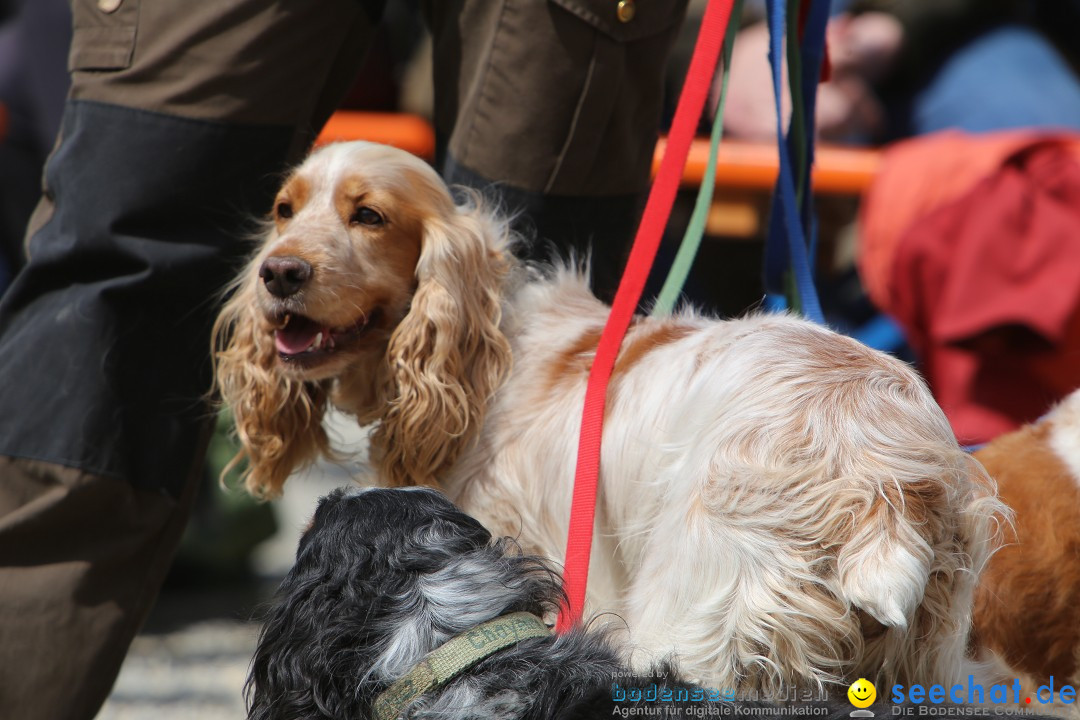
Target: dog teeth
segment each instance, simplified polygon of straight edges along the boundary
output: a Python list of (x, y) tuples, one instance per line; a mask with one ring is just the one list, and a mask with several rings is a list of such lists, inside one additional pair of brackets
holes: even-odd
[(311, 345), (307, 348), (306, 352), (314, 352), (321, 349), (322, 344), (323, 340), (323, 333), (320, 331), (315, 337)]

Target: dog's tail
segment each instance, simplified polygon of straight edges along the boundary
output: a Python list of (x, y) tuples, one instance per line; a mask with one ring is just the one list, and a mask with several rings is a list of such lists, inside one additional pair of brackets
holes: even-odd
[(940, 497), (947, 487), (934, 482), (906, 482), (892, 477), (890, 484), (883, 486), (881, 494), (865, 503), (865, 511), (851, 510), (856, 516), (853, 533), (837, 555), (837, 571), (843, 596), (851, 605), (864, 611), (882, 626), (907, 629), (922, 601), (932, 573), (939, 561), (933, 540), (924, 536), (930, 516), (944, 502)]
[(1008, 509), (997, 499), (994, 483), (979, 464), (948, 438), (940, 442), (892, 449), (878, 458), (866, 458), (874, 466), (869, 477), (872, 494), (853, 506), (854, 523), (850, 537), (837, 554), (837, 575), (842, 597), (861, 613), (866, 647), (862, 664), (897, 683), (917, 678), (951, 680), (964, 663), (975, 584), (992, 552), (1000, 545), (1001, 524), (1008, 521)]

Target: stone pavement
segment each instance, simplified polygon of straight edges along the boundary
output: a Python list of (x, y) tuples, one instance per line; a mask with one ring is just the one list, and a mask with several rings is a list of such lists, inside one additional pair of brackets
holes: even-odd
[(241, 720), (245, 717), (242, 689), (258, 632), (258, 624), (232, 620), (210, 620), (200, 622), (161, 634), (141, 634), (134, 642), (110, 697), (98, 718), (104, 720)]
[(252, 564), (259, 580), (244, 586), (168, 592), (161, 595), (142, 633), (135, 639), (111, 695), (96, 720), (241, 720), (246, 716), (242, 690), (259, 631), (257, 618), (282, 577), (291, 566), (300, 532), (306, 526), (318, 498), (336, 487), (349, 484), (359, 475), (366, 439), (352, 421), (335, 415), (327, 423), (336, 447), (359, 459), (340, 465), (323, 463), (290, 479), (282, 498), (272, 503), (280, 531), (257, 549)]

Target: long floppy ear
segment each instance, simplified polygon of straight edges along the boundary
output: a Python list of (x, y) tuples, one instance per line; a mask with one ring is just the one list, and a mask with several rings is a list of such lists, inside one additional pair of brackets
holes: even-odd
[(465, 447), (476, 439), (487, 405), (510, 369), (510, 346), (500, 329), (502, 287), (509, 271), (507, 223), (483, 209), (475, 195), (471, 203), (425, 219), (421, 252), (416, 271), (417, 287), (409, 311), (390, 339), (388, 353), (390, 387), (383, 389), (390, 405), (373, 437), (383, 481), (395, 485), (433, 484), (441, 472), (451, 466)]
[(321, 422), (327, 405), (327, 393), (322, 384), (300, 381), (286, 377), (276, 367), (276, 351), (271, 334), (259, 326), (254, 282), (246, 279), (257, 277), (251, 267), (242, 276), (246, 281), (224, 306), (215, 323), (213, 331), (216, 388), (225, 404), (231, 408), (242, 450), (225, 469), (226, 473), (246, 458), (248, 462), (242, 476), (247, 490), (256, 497), (269, 498), (279, 495), (286, 480), (292, 471), (313, 461), (321, 454), (330, 454), (329, 443)]

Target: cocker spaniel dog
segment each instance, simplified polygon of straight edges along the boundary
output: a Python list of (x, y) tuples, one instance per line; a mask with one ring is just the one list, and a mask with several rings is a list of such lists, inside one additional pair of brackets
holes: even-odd
[[(703, 717), (711, 706), (730, 699), (723, 689), (692, 686), (663, 665), (644, 675), (629, 670), (602, 632), (572, 631), (556, 638), (544, 623), (562, 599), (559, 579), (541, 559), (520, 554), (510, 539), (494, 541), (488, 531), (433, 489), (336, 490), (320, 502), (311, 525), (301, 538), (295, 565), (280, 586), (277, 601), (263, 626), (246, 687), (250, 720), (311, 720), (329, 718), (415, 719), (606, 718), (638, 712), (667, 717)], [(842, 696), (832, 712), (819, 702), (815, 718), (848, 716)], [(768, 704), (752, 703), (758, 717), (774, 720), (782, 713), (768, 713)]]
[(975, 598), (973, 643), (979, 652), (993, 652), (1021, 677), (1030, 677), (1032, 688), (1053, 678), (1062, 683), (1080, 684), (1080, 470), (1080, 390), (1076, 390), (1035, 423), (995, 439), (975, 454), (998, 484), (1001, 498), (1016, 512), (1012, 532), (1006, 533), (1006, 545), (992, 557), (977, 589)]
[[(990, 550), (1000, 505), (987, 476), (958, 446), (945, 418), (915, 371), (894, 359), (797, 317), (760, 314), (724, 322), (684, 311), (669, 318), (638, 318), (624, 341), (607, 397), (594, 548), (587, 611), (614, 611), (629, 624), (630, 642), (661, 657), (674, 652), (684, 675), (713, 686), (772, 690), (865, 678), (904, 682), (953, 679), (964, 661), (974, 584)], [(320, 419), (331, 403), (372, 427), (370, 454), (379, 482), (387, 486), (436, 485), (495, 533), (518, 537), (525, 550), (559, 562), (564, 555), (583, 397), (592, 360), (608, 311), (573, 268), (525, 268), (511, 255), (508, 223), (471, 195), (458, 204), (430, 166), (401, 150), (357, 141), (317, 150), (287, 179), (274, 204), (272, 226), (219, 317), (215, 333), (217, 385), (233, 412), (247, 464), (246, 484), (255, 494), (274, 496), (293, 470), (331, 451)]]

